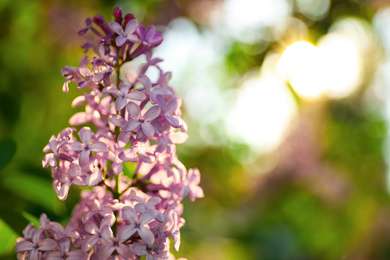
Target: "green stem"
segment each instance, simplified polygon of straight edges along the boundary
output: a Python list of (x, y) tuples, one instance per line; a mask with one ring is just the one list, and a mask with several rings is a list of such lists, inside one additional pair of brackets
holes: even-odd
[(116, 193), (118, 196), (118, 197), (114, 199), (118, 199), (118, 201), (121, 194), (120, 191), (120, 174), (119, 174), (115, 176), (116, 180)]

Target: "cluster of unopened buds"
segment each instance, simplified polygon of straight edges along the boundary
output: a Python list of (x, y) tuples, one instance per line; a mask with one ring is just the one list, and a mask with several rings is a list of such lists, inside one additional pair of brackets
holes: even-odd
[[(152, 57), (152, 49), (162, 43), (164, 37), (151, 26), (146, 28), (135, 20), (132, 14), (123, 15), (121, 8), (116, 8), (114, 12), (115, 21), (107, 23), (99, 14), (86, 21), (86, 27), (80, 31), (79, 36), (90, 31), (98, 37), (97, 44), (89, 41), (82, 47), (86, 50), (93, 49), (95, 55), (91, 61), (87, 56), (82, 57), (78, 68), (65, 66), (61, 71), (66, 80), (62, 90), (68, 93), (70, 82), (76, 83), (79, 90), (85, 88), (90, 90), (74, 100), (72, 105), (76, 107), (85, 104), (85, 111), (77, 113), (68, 120), (72, 127), (80, 126), (78, 131), (74, 128), (66, 128), (56, 136), (52, 136), (44, 150), (43, 167), (50, 167), (53, 179), (53, 187), (60, 200), (66, 200), (69, 190), (72, 185), (93, 187), (82, 190), (80, 203), (76, 205), (65, 228), (59, 223), (50, 221), (45, 214), (41, 215), (39, 228), (31, 224), (24, 229), (24, 237), (18, 238), (15, 248), (18, 254), (18, 259), (64, 259), (71, 260), (94, 259), (175, 259), (170, 251), (170, 239), (174, 242), (173, 248), (178, 251), (180, 244), (180, 228), (184, 225), (182, 199), (188, 196), (191, 201), (203, 197), (203, 190), (199, 186), (200, 176), (198, 169), (186, 169), (176, 156), (176, 144), (186, 142), (186, 123), (181, 118), (181, 99), (175, 96), (173, 89), (169, 85), (170, 73), (163, 72), (159, 65), (161, 59)], [(147, 75), (151, 68), (159, 73), (154, 81)]]

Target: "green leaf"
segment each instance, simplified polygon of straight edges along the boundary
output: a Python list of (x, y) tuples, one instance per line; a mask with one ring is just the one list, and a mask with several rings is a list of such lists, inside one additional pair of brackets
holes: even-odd
[(38, 177), (31, 174), (26, 174), (18, 172), (8, 172), (2, 179), (2, 185), (15, 194), (29, 202), (42, 206), (48, 212), (56, 213), (57, 214), (65, 211), (65, 205), (59, 201), (55, 193), (49, 180)]
[(13, 250), (16, 240), (19, 236), (19, 235), (10, 228), (6, 223), (6, 222), (1, 219), (0, 220), (0, 255), (10, 254)]
[(16, 142), (13, 140), (9, 138), (5, 138), (5, 139), (0, 140), (0, 171), (10, 162), (14, 155), (16, 151)]
[[(21, 213), (11, 208), (3, 206), (0, 206), (0, 218), (3, 222), (7, 224), (9, 228), (13, 229), (13, 231), (21, 236), (23, 235), (22, 231), (30, 222), (24, 217), (23, 217)], [(0, 245), (2, 244), (0, 238)]]
[(24, 211), (21, 213), (26, 220), (30, 223), (33, 223), (35, 227), (41, 226), (40, 225), (39, 219), (27, 212)]

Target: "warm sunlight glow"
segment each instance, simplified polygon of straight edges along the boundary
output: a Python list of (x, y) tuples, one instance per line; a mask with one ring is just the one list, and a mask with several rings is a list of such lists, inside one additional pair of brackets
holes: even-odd
[(268, 75), (260, 77), (251, 77), (244, 82), (240, 90), (236, 104), (227, 119), (228, 129), (231, 134), (240, 140), (247, 143), (258, 152), (266, 152), (271, 150), (277, 146), (282, 138), (287, 126), (292, 119), (296, 112), (297, 108), (294, 100), (287, 88), (281, 79)]
[(325, 94), (334, 98), (342, 98), (349, 95), (355, 91), (359, 84), (361, 79), (361, 64), (358, 50), (353, 42), (347, 38), (337, 34), (328, 34), (321, 39), (317, 47), (307, 42), (303, 41), (296, 42), (285, 49), (278, 63), (277, 70), (292, 86), (299, 96), (305, 99), (313, 99)]
[(361, 61), (357, 47), (355, 42), (340, 34), (332, 33), (326, 35), (319, 41), (318, 45), (321, 55), (320, 71), (321, 75), (319, 83), (323, 86), (329, 96), (335, 98), (342, 98), (351, 94), (356, 90), (360, 83), (362, 74)]
[(286, 48), (281, 57), (278, 64), (278, 70), (286, 80), (288, 80), (294, 89), (301, 97), (309, 99), (317, 97), (325, 91), (319, 83), (318, 79), (320, 70), (320, 53), (317, 47), (305, 41), (300, 41), (294, 43)]

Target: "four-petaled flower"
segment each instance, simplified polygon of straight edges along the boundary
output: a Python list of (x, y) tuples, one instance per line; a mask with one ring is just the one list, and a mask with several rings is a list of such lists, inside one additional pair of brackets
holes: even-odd
[(42, 238), (42, 234), (44, 230), (45, 229), (36, 229), (34, 230), (33, 230), (31, 235), (31, 239), (26, 240), (24, 239), (20, 241), (17, 242), (15, 246), (15, 250), (18, 252), (28, 252), (27, 260), (28, 259), (33, 259), (35, 260), (42, 259), (42, 251), (48, 251), (54, 249), (57, 245), (57, 243), (52, 239)]
[(153, 106), (148, 109), (142, 116), (141, 111), (139, 106), (135, 103), (130, 101), (127, 105), (127, 110), (131, 118), (127, 121), (122, 117), (116, 114), (112, 114), (109, 119), (111, 123), (117, 126), (122, 127), (124, 132), (129, 132), (133, 131), (134, 132), (141, 126), (142, 131), (147, 137), (151, 138), (155, 135), (155, 130), (153, 126), (150, 122), (156, 118), (160, 115), (160, 108), (157, 106)]
[(107, 144), (103, 142), (98, 141), (92, 142), (92, 137), (93, 133), (89, 127), (83, 127), (79, 132), (79, 136), (82, 142), (82, 143), (75, 141), (71, 143), (67, 144), (66, 149), (72, 151), (78, 151), (80, 152), (79, 159), (79, 163), (80, 167), (84, 169), (88, 167), (90, 165), (91, 159), (91, 152), (102, 153), (107, 152), (108, 150)]
[(124, 108), (126, 105), (128, 99), (142, 101), (146, 99), (146, 95), (143, 92), (139, 91), (133, 91), (129, 92), (131, 86), (127, 84), (121, 83), (120, 86), (120, 90), (119, 90), (115, 87), (110, 86), (103, 89), (103, 93), (105, 93), (112, 94), (117, 96), (117, 99), (115, 103), (115, 110), (118, 111)]
[(122, 210), (123, 217), (128, 220), (131, 224), (123, 227), (119, 230), (118, 237), (120, 233), (126, 240), (132, 236), (137, 232), (144, 242), (150, 245), (154, 243), (155, 238), (153, 232), (148, 228), (144, 226), (152, 221), (157, 216), (155, 210), (149, 209), (143, 212), (139, 217), (134, 209), (128, 206), (124, 206)]
[(105, 245), (99, 250), (98, 255), (99, 259), (104, 260), (108, 259), (112, 256), (115, 251), (121, 256), (125, 259), (130, 259), (131, 256), (134, 255), (132, 251), (131, 252), (130, 247), (125, 244), (127, 237), (123, 232), (119, 231), (117, 237), (114, 236), (112, 231), (110, 227), (106, 225), (102, 227), (101, 232), (101, 236), (104, 240), (101, 242)]
[(139, 40), (138, 35), (137, 37), (134, 33), (138, 25), (138, 21), (133, 19), (127, 23), (125, 30), (124, 31), (122, 27), (119, 23), (115, 22), (111, 22), (108, 24), (109, 28), (119, 35), (116, 38), (116, 43), (118, 47), (121, 47), (126, 41), (133, 42), (138, 42)]

